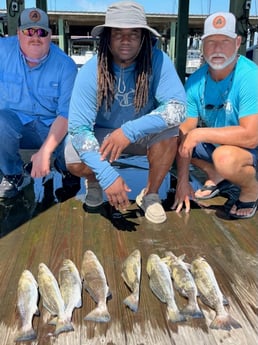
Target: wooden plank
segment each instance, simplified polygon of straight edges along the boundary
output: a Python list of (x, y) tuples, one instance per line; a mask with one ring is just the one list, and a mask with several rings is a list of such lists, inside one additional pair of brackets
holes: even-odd
[[(36, 277), (39, 262), (45, 262), (57, 277), (59, 268), (64, 258), (69, 258), (74, 261), (80, 271), (82, 258), (85, 250), (90, 249), (95, 252), (103, 266), (112, 292), (112, 298), (107, 302), (112, 320), (107, 324), (98, 324), (84, 320), (85, 315), (96, 306), (87, 291), (83, 291), (83, 306), (73, 312), (74, 332), (62, 334), (57, 338), (51, 337), (54, 327), (47, 325), (49, 315), (40, 303), (41, 316), (34, 318), (34, 325), (38, 333), (38, 339), (33, 344), (79, 345), (106, 344), (132, 345), (136, 344), (179, 345), (201, 344), (206, 345), (255, 345), (258, 339), (257, 294), (258, 290), (257, 273), (258, 260), (257, 255), (257, 243), (258, 215), (251, 219), (242, 221), (221, 219), (216, 214), (217, 209), (207, 204), (204, 209), (193, 208), (189, 214), (167, 211), (168, 222), (158, 225), (150, 224), (140, 213), (135, 204), (120, 218), (112, 218), (112, 208), (104, 206), (102, 214), (91, 214), (84, 212), (81, 202), (73, 198), (61, 204), (55, 204), (39, 213), (7, 235), (0, 238), (0, 299), (1, 303), (0, 314), (0, 333), (2, 345), (12, 344), (17, 333), (20, 322), (16, 307), (16, 293), (18, 280), (23, 269), (28, 267)], [(186, 254), (186, 261), (190, 262), (198, 255), (204, 256), (213, 268), (220, 286), (230, 303), (229, 310), (231, 315), (239, 321), (243, 327), (229, 332), (212, 330), (208, 328), (216, 313), (200, 302), (200, 306), (206, 316), (203, 320), (190, 320), (176, 324), (169, 323), (166, 319), (166, 306), (159, 301), (150, 290), (146, 267), (148, 257), (152, 252), (164, 256), (166, 250), (171, 250), (177, 255)], [(133, 313), (123, 303), (123, 299), (130, 293), (121, 276), (122, 261), (136, 248), (140, 249), (142, 256), (142, 279), (139, 312)], [(185, 305), (186, 300), (175, 293), (179, 309)], [(217, 198), (211, 202), (221, 205), (225, 200)]]

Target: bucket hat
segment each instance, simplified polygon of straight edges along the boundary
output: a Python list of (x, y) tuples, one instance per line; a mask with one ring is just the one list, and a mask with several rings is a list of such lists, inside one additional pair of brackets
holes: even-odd
[(148, 30), (155, 36), (160, 37), (160, 34), (154, 29), (148, 26), (144, 9), (141, 5), (135, 2), (131, 1), (120, 1), (113, 4), (109, 6), (107, 10), (104, 24), (95, 26), (92, 30), (91, 33), (93, 37), (99, 36), (102, 32), (105, 27), (116, 28), (143, 28)]
[(51, 30), (49, 27), (49, 19), (47, 14), (42, 10), (38, 8), (27, 8), (22, 11), (18, 20), (18, 29), (21, 30), (27, 29), (33, 27), (41, 28), (46, 30), (46, 31), (50, 32)]
[(205, 20), (204, 27), (204, 33), (201, 39), (203, 39), (209, 36), (214, 35), (224, 35), (232, 38), (236, 38), (237, 37), (236, 30), (236, 19), (234, 15), (232, 13), (228, 12), (216, 12), (211, 15)]

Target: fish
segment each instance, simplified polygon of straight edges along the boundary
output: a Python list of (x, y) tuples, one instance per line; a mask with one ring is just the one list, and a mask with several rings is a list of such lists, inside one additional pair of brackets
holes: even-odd
[(132, 293), (127, 297), (123, 300), (123, 303), (131, 309), (132, 311), (137, 312), (139, 304), (140, 291), (141, 269), (141, 254), (139, 250), (135, 249), (126, 259), (123, 263), (122, 266), (122, 277), (126, 284), (128, 286)]
[(73, 331), (74, 329), (69, 318), (65, 312), (65, 304), (63, 299), (56, 279), (53, 274), (48, 267), (44, 263), (40, 263), (38, 267), (38, 281), (39, 291), (43, 301), (43, 305), (53, 316), (57, 316), (56, 326), (55, 330), (54, 335), (58, 335), (63, 332)]
[(171, 251), (165, 253), (166, 257), (161, 259), (168, 265), (170, 271), (171, 277), (173, 281), (175, 289), (179, 292), (181, 296), (185, 297), (189, 300), (187, 304), (181, 311), (181, 313), (192, 318), (204, 318), (202, 311), (201, 311), (197, 301), (198, 291), (193, 277), (189, 269), (190, 265), (184, 262), (185, 255), (184, 254), (178, 257), (174, 255)]
[(230, 330), (233, 328), (240, 328), (242, 327), (239, 322), (232, 317), (225, 309), (223, 300), (224, 298), (217, 281), (213, 270), (207, 261), (202, 257), (198, 257), (192, 261), (190, 270), (193, 275), (196, 284), (202, 301), (216, 312), (215, 318), (214, 318), (209, 327), (212, 329)]
[(32, 341), (37, 338), (37, 334), (33, 328), (32, 322), (34, 315), (39, 316), (38, 302), (39, 296), (38, 289), (38, 285), (36, 279), (30, 271), (26, 269), (22, 273), (20, 277), (18, 282), (17, 295), (17, 305), (19, 313), (21, 318), (22, 324), (19, 336), (16, 338), (15, 342)]
[(70, 259), (64, 259), (62, 265), (59, 270), (59, 274), (58, 279), (61, 295), (64, 301), (65, 309), (65, 313), (68, 319), (71, 321), (74, 308), (80, 308), (82, 305), (82, 283), (80, 275), (76, 266)]
[(111, 317), (107, 307), (107, 298), (111, 296), (111, 294), (106, 278), (104, 270), (96, 255), (90, 250), (84, 252), (81, 269), (81, 274), (84, 288), (90, 295), (98, 306), (94, 309), (84, 317), (84, 320), (88, 320), (98, 322), (109, 322), (111, 319)]
[(174, 296), (174, 292), (171, 278), (168, 266), (161, 259), (157, 254), (150, 254), (147, 261), (147, 271), (149, 278), (149, 284), (150, 288), (156, 297), (162, 302), (167, 304), (167, 315), (168, 321), (175, 322), (185, 321), (186, 319), (184, 315), (180, 313), (175, 301)]

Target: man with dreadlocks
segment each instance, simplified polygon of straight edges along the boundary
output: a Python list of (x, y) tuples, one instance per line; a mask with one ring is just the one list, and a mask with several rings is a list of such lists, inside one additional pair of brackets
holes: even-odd
[(137, 3), (130, 1), (123, 1), (112, 4), (107, 10), (105, 24), (94, 27), (92, 31), (92, 37), (100, 36), (98, 54), (85, 64), (79, 72), (74, 87), (70, 105), (69, 120), (69, 131), (70, 139), (66, 147), (66, 163), (69, 170), (74, 174), (86, 178), (86, 195), (85, 204), (89, 207), (99, 207), (103, 201), (103, 189), (105, 192), (109, 203), (117, 209), (125, 210), (129, 206), (128, 193), (130, 188), (111, 164), (123, 153), (137, 155), (147, 155), (149, 163), (149, 173), (147, 185), (136, 199), (138, 206), (142, 208), (147, 219), (154, 223), (163, 223), (166, 219), (166, 214), (161, 204), (158, 191), (176, 156), (178, 144), (178, 128), (185, 116), (185, 95), (184, 88), (169, 57), (155, 46), (159, 33), (147, 25), (145, 13), (143, 7)]

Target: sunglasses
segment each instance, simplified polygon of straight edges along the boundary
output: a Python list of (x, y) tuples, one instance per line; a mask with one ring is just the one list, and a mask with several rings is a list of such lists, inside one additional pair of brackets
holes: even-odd
[(47, 30), (40, 28), (34, 29), (36, 28), (29, 28), (27, 29), (23, 29), (22, 31), (25, 36), (33, 37), (36, 32), (37, 34), (37, 36), (40, 37), (47, 37), (49, 33)]
[(211, 104), (207, 104), (206, 106), (205, 104), (205, 109), (208, 110), (217, 110), (222, 109), (225, 105), (226, 104), (221, 104), (217, 106)]

